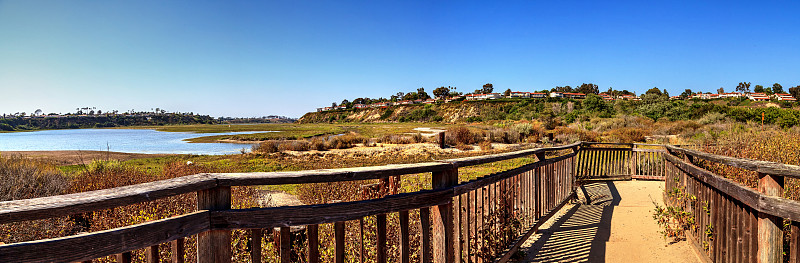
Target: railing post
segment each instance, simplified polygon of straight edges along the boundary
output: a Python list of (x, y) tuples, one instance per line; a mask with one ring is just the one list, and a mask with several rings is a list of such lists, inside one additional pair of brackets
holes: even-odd
[[(446, 204), (431, 207), (432, 242), (433, 250), (433, 259), (435, 263), (444, 262), (455, 262), (455, 241), (456, 243), (455, 233), (453, 203), (452, 201)], [(433, 189), (438, 189), (447, 188), (458, 184), (458, 168), (454, 167), (453, 169), (432, 173), (432, 185)]]
[[(197, 259), (199, 263), (226, 262), (231, 262), (231, 230), (211, 230), (198, 234), (197, 251)], [(197, 192), (197, 210), (229, 210), (231, 207), (231, 188), (228, 186), (218, 186), (212, 189), (202, 190)]]
[[(759, 212), (758, 215), (758, 263), (776, 263), (783, 262), (783, 243), (782, 218)], [(769, 196), (782, 196), (784, 188), (784, 177), (780, 176), (758, 173), (759, 180), (758, 187), (759, 192)]]

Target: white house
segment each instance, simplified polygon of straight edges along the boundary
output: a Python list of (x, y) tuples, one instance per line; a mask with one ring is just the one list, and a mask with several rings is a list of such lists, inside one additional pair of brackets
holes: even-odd
[(511, 92), (509, 97), (512, 98), (529, 98), (531, 97), (531, 93), (529, 92)]
[(773, 95), (777, 100), (782, 101), (796, 101), (796, 99), (790, 94), (775, 94)]

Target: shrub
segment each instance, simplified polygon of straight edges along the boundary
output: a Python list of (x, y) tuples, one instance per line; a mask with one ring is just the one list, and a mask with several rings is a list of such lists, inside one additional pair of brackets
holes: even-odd
[(493, 148), (492, 143), (488, 141), (484, 141), (479, 144), (481, 150), (485, 151), (492, 150)]
[(456, 148), (463, 151), (469, 151), (474, 149), (474, 147), (470, 145), (462, 144), (458, 144), (454, 147)]
[(698, 123), (705, 125), (710, 124), (721, 122), (725, 120), (726, 120), (726, 115), (722, 113), (716, 112), (709, 112), (699, 119), (698, 118)]
[(284, 141), (279, 144), (278, 149), (280, 151), (308, 151), (310, 148), (310, 144), (308, 141), (302, 140), (292, 140), (288, 141)]
[(628, 127), (625, 127), (612, 130), (607, 133), (610, 137), (609, 140), (613, 142), (628, 143), (643, 142), (647, 139), (644, 137), (650, 135), (650, 132), (648, 130), (641, 128)]
[(274, 153), (279, 152), (279, 149), (280, 141), (274, 140), (270, 140), (257, 144), (252, 147), (252, 152), (269, 153)]
[(0, 179), (2, 183), (0, 186), (0, 201), (5, 201), (41, 197), (61, 194), (68, 188), (68, 180), (57, 167), (53, 165), (19, 156), (11, 156), (7, 157), (0, 157)]
[(482, 118), (478, 116), (470, 116), (465, 119), (466, 122), (481, 122), (482, 120)]
[(452, 139), (454, 143), (447, 143), (450, 144), (456, 144), (454, 145), (463, 144), (472, 144), (478, 141), (475, 138), (475, 134), (471, 132), (468, 128), (461, 126), (456, 127), (452, 127), (447, 129), (445, 137)]

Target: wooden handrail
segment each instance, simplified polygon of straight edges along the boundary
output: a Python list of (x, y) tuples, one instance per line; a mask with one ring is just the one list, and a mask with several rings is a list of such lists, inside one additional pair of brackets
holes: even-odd
[(214, 173), (200, 174), (147, 183), (100, 190), (64, 195), (0, 202), (0, 224), (7, 223), (48, 218), (88, 212), (144, 202), (172, 196), (210, 189), (219, 186), (269, 185), (315, 183), (377, 179), (391, 176), (420, 173), (445, 171), (457, 167), (463, 167), (517, 158), (545, 152), (579, 147), (579, 142), (568, 145), (554, 147), (523, 150), (513, 152), (473, 157), (451, 159), (427, 163), (401, 164), (354, 168), (326, 169), (291, 172), (243, 173)]
[(738, 158), (706, 153), (698, 151), (676, 147), (677, 146), (666, 145), (667, 150), (671, 152), (679, 153), (691, 156), (705, 160), (724, 164), (730, 166), (766, 174), (782, 176), (787, 176), (795, 178), (800, 178), (800, 166), (784, 164), (772, 162), (755, 160), (743, 158)]
[[(789, 255), (793, 262), (800, 260), (800, 202), (783, 198), (784, 177), (800, 178), (800, 166), (717, 155), (673, 146), (666, 146), (668, 153), (664, 155), (666, 160), (674, 165), (683, 175), (678, 174), (676, 184), (667, 180), (667, 184), (676, 187), (683, 187), (685, 191), (701, 193), (698, 201), (713, 204), (708, 217), (701, 216), (701, 220), (710, 220), (715, 232), (713, 240), (714, 248), (708, 255), (713, 261), (731, 261), (739, 260), (765, 262), (783, 262), (783, 254)], [(695, 158), (757, 172), (759, 178), (757, 191), (750, 188), (714, 174), (691, 163)], [(783, 219), (791, 219), (792, 233), (790, 250), (785, 253), (783, 246)], [(740, 242), (754, 242), (755, 247), (745, 248), (736, 245), (732, 239), (736, 239)], [(685, 161), (674, 155), (683, 153)], [(755, 214), (743, 210), (756, 210)], [(697, 207), (685, 208), (697, 210)], [(699, 239), (707, 239), (702, 235)], [(757, 232), (754, 236), (753, 229)], [(747, 256), (742, 256), (742, 251)]]
[[(412, 173), (433, 172), (435, 178), (439, 174), (441, 180), (448, 180), (443, 188), (396, 195), (370, 200), (330, 204), (271, 208), (241, 209), (229, 209), (230, 200), (222, 200), (222, 206), (226, 201), (229, 207), (215, 208), (213, 203), (201, 208), (219, 211), (204, 210), (171, 218), (87, 234), (51, 239), (0, 245), (0, 261), (80, 261), (147, 247), (197, 234), (206, 234), (217, 231), (230, 229), (284, 227), (298, 225), (310, 225), (345, 221), (369, 216), (431, 207), (432, 211), (440, 208), (438, 224), (445, 224), (434, 228), (434, 233), (453, 235), (451, 212), (452, 198), (544, 166), (554, 164), (576, 156), (579, 143), (556, 147), (533, 149), (478, 157), (462, 158), (427, 163), (391, 165), (372, 167), (287, 172), (240, 174), (200, 174), (142, 184), (68, 195), (4, 202), (0, 203), (0, 217), (3, 223), (52, 217), (85, 212), (153, 200), (170, 196), (194, 192), (209, 194), (220, 189), (227, 191), (234, 185), (251, 185), (324, 182), (375, 179)], [(457, 178), (441, 177), (460, 167), (516, 158), (536, 154), (539, 161), (513, 169), (496, 173), (457, 185)], [(454, 237), (434, 242), (434, 251), (437, 257), (451, 257), (453, 247), (448, 245)], [(572, 149), (572, 153), (549, 159), (543, 159), (543, 152)], [(40, 253), (55, 250), (59, 253)]]
[(800, 202), (788, 199), (766, 195), (741, 184), (714, 174), (704, 169), (684, 161), (679, 158), (672, 155), (664, 155), (666, 159), (688, 174), (722, 192), (750, 207), (760, 212), (796, 221), (800, 221)]

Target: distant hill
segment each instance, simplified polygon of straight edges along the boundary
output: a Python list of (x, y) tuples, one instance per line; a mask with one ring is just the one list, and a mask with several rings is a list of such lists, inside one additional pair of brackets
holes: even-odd
[(167, 113), (163, 114), (131, 114), (71, 115), (53, 116), (23, 117), (12, 117), (0, 118), (0, 131), (19, 131), (49, 129), (67, 129), (90, 128), (116, 127), (131, 126), (150, 126), (184, 124), (215, 124), (219, 122), (212, 117), (205, 115), (182, 114), (172, 113)]
[(698, 119), (710, 113), (721, 113), (729, 119), (742, 122), (753, 121), (760, 122), (763, 114), (765, 124), (777, 124), (783, 127), (790, 127), (800, 124), (800, 113), (797, 102), (754, 102), (744, 99), (730, 99), (713, 101), (703, 100), (670, 100), (664, 96), (659, 97), (651, 96), (639, 101), (629, 101), (623, 100), (605, 101), (595, 94), (581, 100), (556, 98), (538, 99), (505, 99), (427, 104), (398, 105), (380, 108), (346, 109), (307, 113), (297, 121), (301, 123), (387, 122), (470, 122), (494, 120), (527, 120), (538, 119), (543, 121), (569, 124), (578, 120), (588, 120), (595, 117), (612, 117), (618, 115), (639, 115), (655, 120), (681, 120)]

